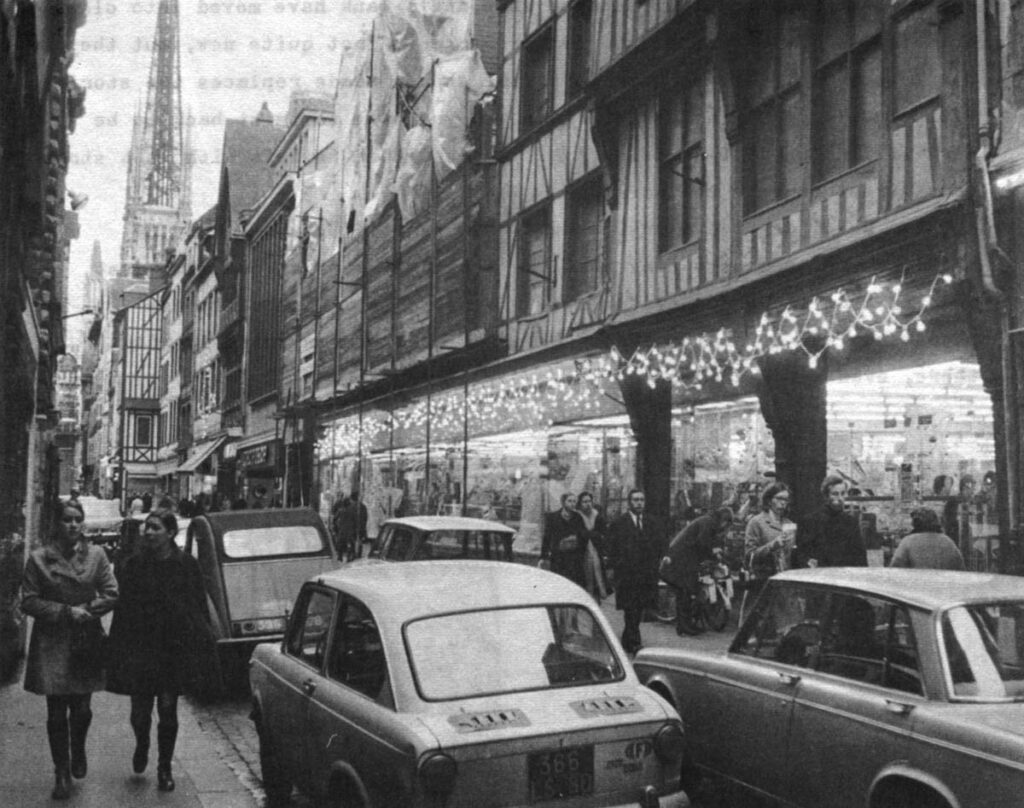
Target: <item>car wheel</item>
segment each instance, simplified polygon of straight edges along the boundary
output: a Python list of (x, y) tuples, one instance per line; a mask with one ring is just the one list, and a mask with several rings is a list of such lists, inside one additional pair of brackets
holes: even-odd
[(259, 753), (262, 783), (267, 799), (267, 805), (271, 807), (284, 805), (288, 803), (292, 790), (292, 785), (287, 778), (280, 760), (277, 756), (261, 724), (257, 721), (257, 730), (259, 741)]
[(873, 796), (870, 804), (872, 808), (950, 808), (948, 802), (940, 795), (926, 786), (915, 782), (895, 780), (882, 783)]

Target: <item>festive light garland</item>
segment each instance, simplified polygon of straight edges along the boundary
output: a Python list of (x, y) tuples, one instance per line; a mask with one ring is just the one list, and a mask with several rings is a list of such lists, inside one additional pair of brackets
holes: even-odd
[(468, 394), (460, 389), (434, 395), (389, 413), (376, 411), (353, 418), (326, 428), (315, 449), (319, 457), (337, 457), (355, 453), (389, 431), (421, 428), (429, 419), (434, 430), (462, 429), (466, 418), (471, 431), (479, 432), (524, 420), (535, 426), (550, 427), (552, 413), (568, 406), (595, 412), (600, 398), (607, 394), (606, 385), (633, 375), (644, 378), (652, 389), (661, 379), (684, 391), (699, 391), (706, 384), (727, 381), (737, 388), (747, 373), (758, 373), (757, 358), (785, 351), (804, 351), (810, 368), (815, 368), (826, 349), (843, 350), (851, 338), (868, 333), (877, 341), (897, 335), (906, 343), (913, 333), (925, 332), (924, 313), (931, 307), (938, 284), (952, 284), (952, 275), (938, 273), (923, 296), (912, 306), (905, 301), (905, 272), (898, 283), (882, 283), (874, 277), (859, 296), (852, 296), (842, 287), (823, 297), (814, 296), (803, 310), (787, 305), (777, 317), (762, 312), (751, 343), (738, 347), (728, 329), (635, 350), (628, 359), (614, 346), (606, 356), (577, 360), (575, 371), (556, 370), (522, 375), (511, 379), (473, 385)]

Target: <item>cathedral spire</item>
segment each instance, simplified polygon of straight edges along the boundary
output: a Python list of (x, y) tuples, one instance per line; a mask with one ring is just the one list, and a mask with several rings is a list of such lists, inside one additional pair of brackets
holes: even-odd
[(135, 115), (131, 148), (129, 155), (120, 273), (122, 277), (155, 278), (165, 261), (167, 249), (173, 247), (187, 226), (190, 215), (190, 168), (182, 114), (180, 64), (180, 32), (178, 0), (159, 0), (144, 111)]

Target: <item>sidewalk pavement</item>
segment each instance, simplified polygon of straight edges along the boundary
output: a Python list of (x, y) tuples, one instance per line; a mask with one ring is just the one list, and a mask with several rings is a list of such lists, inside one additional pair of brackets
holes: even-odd
[(176, 790), (168, 793), (156, 791), (156, 718), (155, 714), (149, 767), (143, 775), (133, 775), (130, 764), (135, 742), (129, 724), (129, 698), (99, 691), (92, 698), (93, 721), (87, 741), (88, 775), (84, 780), (73, 780), (71, 799), (60, 803), (49, 799), (54, 779), (46, 732), (46, 707), (44, 697), (24, 691), (20, 668), (18, 677), (0, 687), (0, 805), (12, 808), (65, 805), (69, 808), (140, 808), (144, 806), (166, 806), (170, 808), (259, 808), (259, 784), (232, 769), (221, 737), (200, 725), (186, 699), (179, 700), (179, 732), (173, 766)]
[[(736, 619), (738, 603), (734, 601), (734, 608), (731, 612), (729, 622), (722, 632), (708, 631), (696, 636), (680, 636), (676, 634), (674, 623), (663, 623), (656, 621), (646, 621), (641, 624), (641, 635), (644, 648), (654, 647), (697, 648), (708, 651), (726, 651), (737, 631)], [(614, 594), (603, 600), (601, 604), (602, 610), (616, 632), (616, 636), (620, 639), (624, 626), (623, 613), (615, 608), (615, 598)]]

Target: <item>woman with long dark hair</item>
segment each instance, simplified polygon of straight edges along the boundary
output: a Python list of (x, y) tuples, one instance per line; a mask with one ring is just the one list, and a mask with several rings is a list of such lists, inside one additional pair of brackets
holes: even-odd
[(153, 706), (155, 701), (158, 715), (157, 738), (158, 751), (157, 778), (159, 791), (172, 791), (175, 787), (171, 766), (178, 729), (177, 706), (179, 695), (195, 689), (204, 671), (216, 670), (216, 658), (203, 640), (209, 637), (208, 624), (209, 616), (198, 563), (176, 545), (177, 522), (174, 513), (168, 510), (156, 510), (148, 515), (135, 552), (124, 561), (118, 571), (122, 596), (115, 611), (110, 634), (110, 666), (107, 686), (109, 691), (131, 697), (130, 722), (137, 742), (132, 760), (133, 771), (137, 774), (144, 772), (148, 764)]
[(83, 533), (84, 511), (80, 503), (57, 502), (55, 510), (55, 529), (50, 541), (31, 553), (26, 563), (22, 583), (21, 609), (34, 619), (26, 664), (24, 686), (27, 691), (46, 696), (48, 740), (55, 769), (55, 783), (51, 798), (62, 800), (70, 797), (71, 777), (84, 778), (87, 772), (86, 737), (92, 719), (91, 694), (104, 688), (101, 616), (112, 609), (118, 597), (118, 589), (112, 568), (103, 549), (90, 543)]

